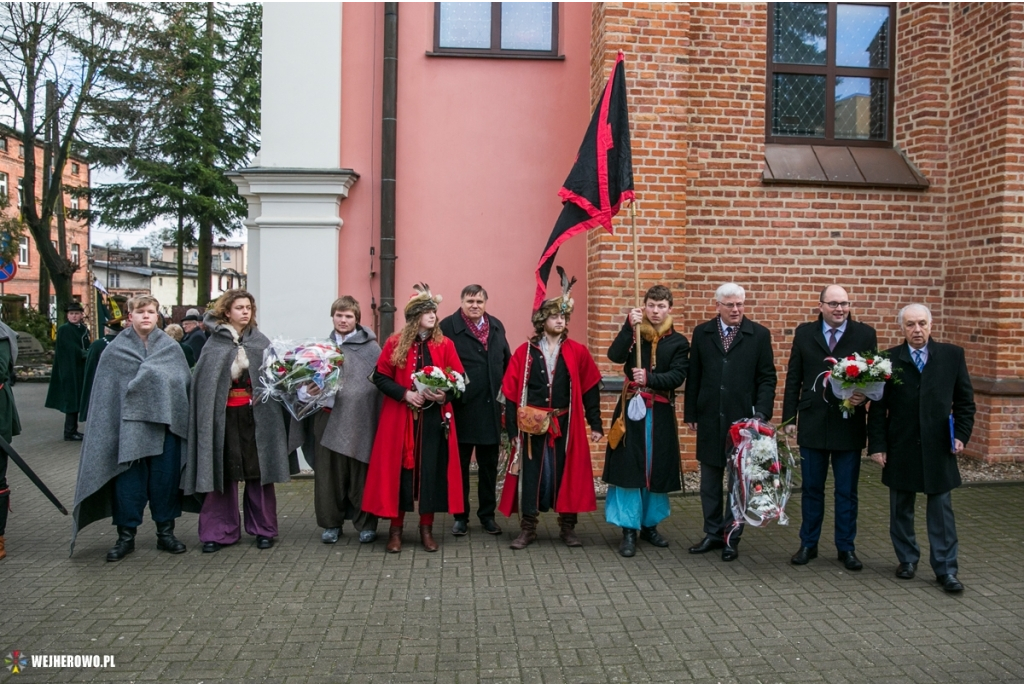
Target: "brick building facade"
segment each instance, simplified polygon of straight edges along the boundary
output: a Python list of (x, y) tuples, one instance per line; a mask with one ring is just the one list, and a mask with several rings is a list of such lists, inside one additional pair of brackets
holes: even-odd
[[(17, 256), (18, 270), (14, 278), (3, 284), (3, 293), (7, 295), (19, 295), (27, 298), (27, 305), (38, 309), (39, 281), (42, 266), (34, 239), (26, 225), (21, 240), (21, 248)], [(19, 137), (12, 131), (4, 129), (0, 131), (0, 192), (5, 192), (11, 200), (7, 213), (13, 216), (18, 216), (20, 197), (19, 191), (24, 175), (24, 156)], [(69, 259), (81, 265), (72, 277), (72, 297), (84, 303), (88, 312), (88, 304), (91, 299), (91, 290), (88, 276), (86, 252), (89, 248), (89, 230), (86, 222), (69, 218), (66, 222), (67, 254)], [(90, 180), (90, 170), (88, 164), (78, 159), (70, 159), (65, 167), (63, 183), (68, 186), (88, 187)], [(38, 201), (41, 191), (41, 175), (43, 168), (43, 153), (41, 145), (35, 149), (37, 169), (36, 196)], [(87, 198), (75, 198), (65, 195), (65, 207), (86, 209)], [(57, 239), (56, 218), (51, 232), (53, 240)]]
[[(786, 363), (795, 326), (815, 316), (819, 288), (835, 281), (846, 286), (854, 303), (853, 316), (876, 327), (883, 348), (901, 342), (895, 312), (910, 302), (925, 302), (934, 313), (933, 337), (966, 347), (979, 409), (968, 454), (991, 461), (1024, 460), (1024, 352), (1017, 342), (1024, 324), (1024, 5), (999, 3), (965, 4), (899, 3), (896, 8), (892, 143), (928, 182), (926, 189), (765, 184), (768, 4), (687, 4), (598, 3), (592, 6), (591, 91), (595, 103), (619, 49), (627, 55), (642, 287), (663, 281), (676, 292), (675, 325), (690, 338), (694, 325), (713, 317), (712, 298), (718, 284), (732, 279), (747, 288), (747, 315), (772, 330), (779, 379), (776, 420), (780, 411)], [(616, 236), (592, 231), (588, 237), (588, 345), (600, 361), (632, 302), (630, 219), (620, 214)], [(682, 427), (684, 459), (693, 459), (693, 437)], [(601, 372), (614, 377), (621, 372), (605, 361)], [(604, 414), (610, 417), (615, 396), (606, 395)], [(596, 466), (603, 462), (603, 448), (594, 452)]]

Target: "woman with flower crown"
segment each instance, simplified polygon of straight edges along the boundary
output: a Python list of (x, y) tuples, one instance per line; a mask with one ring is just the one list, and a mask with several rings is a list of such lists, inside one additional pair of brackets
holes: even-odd
[(451, 403), (452, 391), (444, 392), (432, 388), (416, 389), (412, 377), (429, 365), (465, 374), (453, 342), (442, 334), (438, 324), (437, 307), (442, 298), (431, 293), (428, 284), (415, 284), (415, 292), (405, 307), (405, 326), (386, 341), (371, 379), (384, 396), (361, 507), (368, 513), (391, 519), (387, 551), (394, 554), (401, 551), (404, 516), (419, 503), (419, 528), (421, 543), (427, 552), (437, 551), (438, 546), (432, 535), (434, 513), (461, 514), (463, 509), (461, 471), (456, 430)]

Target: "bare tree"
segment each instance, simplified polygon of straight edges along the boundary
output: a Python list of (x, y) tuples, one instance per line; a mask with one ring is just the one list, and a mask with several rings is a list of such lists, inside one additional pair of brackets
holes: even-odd
[[(43, 264), (55, 291), (59, 311), (71, 301), (72, 275), (78, 267), (67, 258), (65, 246), (54, 247), (50, 237), (53, 220), (62, 218), (65, 189), (61, 182), (73, 146), (82, 144), (88, 131), (90, 118), (99, 115), (119, 98), (116, 86), (111, 85), (105, 75), (130, 59), (132, 22), (127, 20), (135, 10), (130, 4), (42, 3), (12, 3), (0, 3), (0, 110), (7, 110), (14, 129), (19, 131), (25, 149), (23, 182), (22, 213), (24, 221), (35, 241)], [(50, 150), (43, 169), (38, 168), (34, 152), (39, 139), (58, 142)], [(51, 105), (45, 105), (49, 81)]]

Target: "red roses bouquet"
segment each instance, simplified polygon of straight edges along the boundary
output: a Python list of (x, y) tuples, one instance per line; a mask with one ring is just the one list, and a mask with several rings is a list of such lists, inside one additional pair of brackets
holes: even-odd
[(761, 527), (776, 519), (780, 525), (788, 525), (788, 517), (785, 510), (792, 488), (792, 474), (796, 464), (795, 457), (784, 436), (769, 423), (756, 419), (743, 419), (732, 424), (727, 438), (732, 446), (729, 462), (732, 473), (732, 491), (731, 504), (734, 522), (726, 537), (727, 542), (733, 531), (745, 522), (756, 527)]
[(455, 397), (459, 397), (465, 389), (467, 381), (462, 374), (449, 368), (443, 369), (436, 366), (427, 366), (412, 374), (411, 378), (417, 391), (432, 390), (443, 392), (452, 391)]
[(830, 384), (834, 395), (842, 401), (841, 407), (845, 418), (855, 409), (849, 400), (855, 392), (859, 392), (872, 400), (879, 400), (883, 395), (885, 382), (893, 377), (893, 369), (891, 361), (882, 352), (869, 352), (863, 354), (855, 353), (840, 360), (829, 356), (824, 360), (833, 366), (823, 374)]

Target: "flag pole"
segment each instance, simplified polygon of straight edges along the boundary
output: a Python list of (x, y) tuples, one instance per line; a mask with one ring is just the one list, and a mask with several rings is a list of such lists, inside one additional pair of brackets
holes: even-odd
[[(640, 301), (640, 291), (638, 261), (638, 238), (636, 224), (636, 202), (634, 198), (630, 203), (630, 211), (632, 231), (633, 249), (634, 285), (634, 300), (637, 304), (638, 309), (643, 307)], [(640, 327), (638, 324), (634, 329), (636, 357), (636, 361), (635, 368), (642, 368), (641, 359), (641, 342)]]

